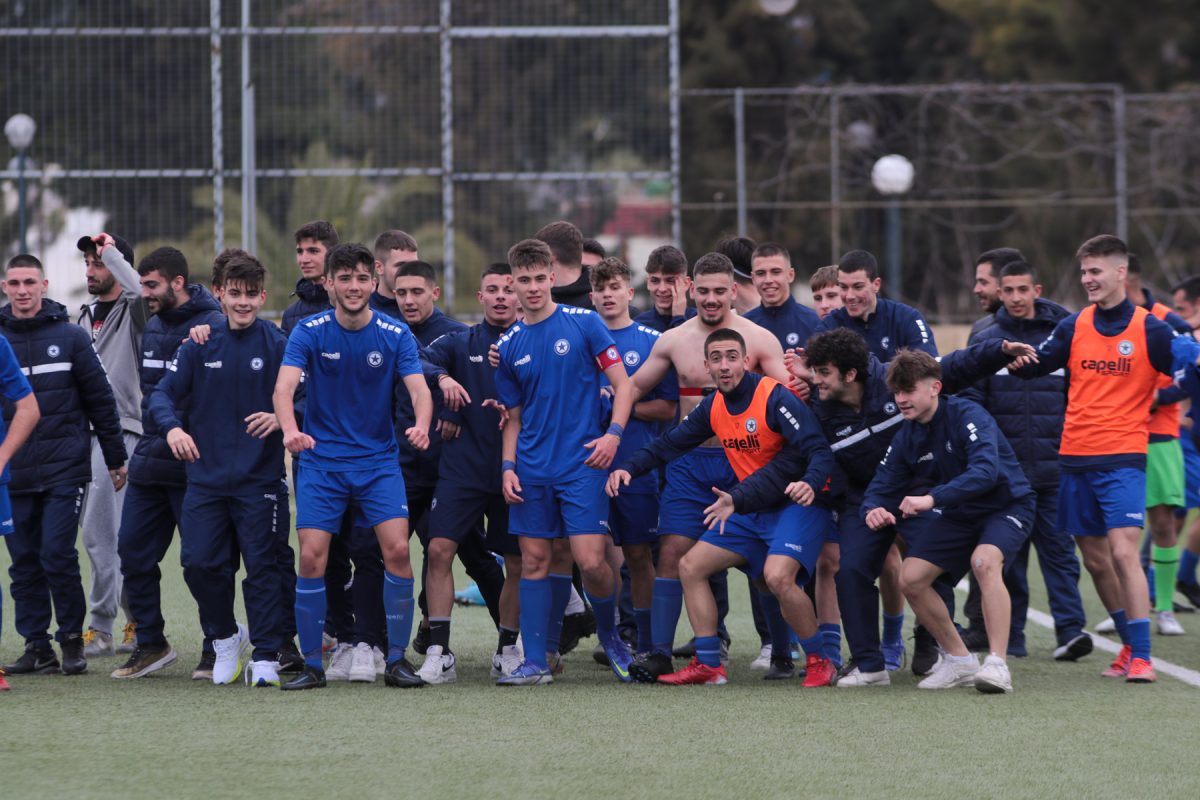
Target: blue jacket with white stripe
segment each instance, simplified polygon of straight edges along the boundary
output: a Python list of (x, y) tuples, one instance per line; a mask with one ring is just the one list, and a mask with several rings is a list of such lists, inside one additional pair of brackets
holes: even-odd
[[(9, 491), (14, 494), (39, 492), (54, 486), (85, 484), (91, 480), (91, 444), (89, 424), (94, 428), (108, 468), (121, 468), (127, 457), (115, 398), (107, 376), (87, 332), (71, 322), (65, 306), (47, 298), (34, 318), (16, 319), (10, 305), (0, 309), (0, 332), (9, 342), (34, 391), (42, 417), (27, 441), (12, 459)], [(6, 402), (3, 414), (6, 423), (11, 423), (15, 408)]]
[(869, 351), (882, 362), (889, 362), (901, 348), (925, 351), (936, 357), (938, 353), (932, 330), (919, 311), (905, 304), (878, 297), (875, 310), (865, 321), (851, 316), (845, 309), (834, 309), (822, 320), (814, 332), (817, 333), (842, 327), (848, 328), (860, 334), (867, 342)]
[[(141, 370), (143, 434), (136, 447), (130, 463), (129, 481), (143, 485), (186, 486), (187, 478), (184, 463), (176, 460), (165, 440), (165, 434), (150, 417), (149, 408), (150, 397), (167, 372), (167, 367), (195, 325), (206, 324), (216, 327), (224, 323), (219, 305), (211, 293), (200, 284), (187, 284), (189, 300), (175, 308), (152, 315), (143, 332)], [(186, 428), (189, 403), (185, 400), (178, 409), (180, 417)]]

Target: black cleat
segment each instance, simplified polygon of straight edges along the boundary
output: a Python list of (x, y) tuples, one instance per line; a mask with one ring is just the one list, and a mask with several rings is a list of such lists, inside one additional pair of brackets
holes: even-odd
[(302, 672), (304, 667), (304, 659), (293, 639), (287, 639), (283, 644), (278, 657), (280, 666), (278, 672), (282, 674), (296, 674)]
[(1055, 649), (1053, 658), (1057, 661), (1076, 661), (1092, 652), (1094, 646), (1092, 638), (1086, 633), (1081, 633), (1074, 637), (1066, 644)]
[(67, 636), (61, 644), (62, 656), (62, 672), (66, 675), (80, 675), (87, 672), (88, 665), (84, 653), (84, 645), (82, 633)]
[(674, 673), (674, 668), (670, 657), (662, 653), (655, 652), (638, 654), (631, 663), (629, 667), (629, 674), (634, 682), (656, 684), (658, 676)]
[(304, 665), (300, 674), (286, 682), (282, 683), (280, 689), (286, 691), (294, 691), (320, 688), (324, 688), (327, 684), (324, 670), (312, 666)]
[(935, 638), (923, 626), (917, 625), (914, 629), (914, 649), (911, 661), (911, 668), (914, 675), (919, 676), (924, 676), (931, 672), (938, 660), (940, 653)]
[(60, 673), (60, 663), (53, 650), (48, 643), (37, 644), (31, 643), (26, 645), (25, 651), (18, 660), (3, 667), (4, 671), (9, 675), (28, 674), (39, 674), (43, 675), (56, 674)]
[(590, 606), (585, 606), (585, 611), (578, 613), (565, 615), (563, 622), (559, 648), (560, 655), (565, 655), (577, 647), (581, 639), (589, 637), (596, 633), (596, 623), (594, 614)]
[(416, 674), (416, 670), (407, 658), (401, 658), (388, 663), (384, 673), (384, 679), (387, 686), (398, 688), (418, 688), (426, 685), (425, 681)]
[(796, 672), (794, 662), (789, 658), (780, 658), (772, 657), (770, 667), (763, 677), (763, 680), (787, 680), (795, 677)]
[(989, 651), (989, 644), (986, 630), (971, 626), (961, 632), (962, 640), (967, 649), (971, 652), (983, 652), (985, 653)]
[(609, 663), (607, 653), (601, 643), (597, 643), (593, 650), (592, 655), (594, 661), (602, 666), (609, 666)]
[(214, 665), (215, 667), (215, 651), (206, 651), (202, 650), (200, 660), (194, 669), (191, 676), (191, 680), (212, 680)]
[(682, 659), (691, 659), (695, 657), (695, 646), (694, 639), (689, 639), (688, 641), (672, 650), (672, 657)]
[(416, 636), (412, 640), (411, 645), (415, 652), (421, 655), (425, 655), (430, 642), (430, 628), (426, 626), (422, 626), (418, 625)]
[(1182, 581), (1177, 581), (1176, 586), (1177, 592), (1184, 596), (1193, 607), (1200, 608), (1200, 583), (1186, 583)]

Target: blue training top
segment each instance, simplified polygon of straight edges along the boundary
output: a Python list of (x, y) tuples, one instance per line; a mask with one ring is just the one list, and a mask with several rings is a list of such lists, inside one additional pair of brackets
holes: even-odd
[(783, 304), (773, 307), (761, 305), (746, 312), (744, 318), (770, 331), (777, 339), (785, 350), (804, 345), (822, 321), (817, 313), (810, 308), (799, 303), (789, 295)]
[(845, 309), (835, 309), (825, 317), (817, 328), (817, 332), (844, 327), (859, 333), (867, 342), (869, 351), (881, 362), (888, 363), (899, 349), (904, 348), (924, 351), (936, 357), (938, 353), (932, 330), (918, 310), (906, 305), (878, 297), (875, 311), (865, 321), (850, 316)]

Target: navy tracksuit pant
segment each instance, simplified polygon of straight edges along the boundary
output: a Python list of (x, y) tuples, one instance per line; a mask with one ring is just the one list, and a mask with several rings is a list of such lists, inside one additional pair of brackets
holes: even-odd
[(15, 628), (28, 644), (49, 646), (52, 612), (58, 623), (55, 639), (61, 643), (68, 635), (81, 635), (87, 607), (82, 582), (76, 545), (83, 486), (63, 485), (35, 493), (11, 494), (14, 532), (4, 537), (11, 559), (10, 574)]
[(160, 647), (166, 644), (161, 606), (161, 573), (159, 565), (169, 548), (180, 517), (185, 489), (181, 486), (149, 485), (130, 482), (126, 489), (118, 540), (118, 551), (126, 596), (137, 627), (137, 643), (143, 647)]

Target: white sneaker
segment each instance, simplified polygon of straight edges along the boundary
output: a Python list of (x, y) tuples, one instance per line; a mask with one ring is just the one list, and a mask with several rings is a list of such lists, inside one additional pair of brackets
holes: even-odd
[(943, 654), (929, 674), (917, 686), (921, 689), (945, 689), (968, 686), (973, 686), (975, 682), (975, 677), (981, 667), (973, 655), (965, 662), (954, 661), (950, 656)]
[(769, 669), (773, 650), (772, 644), (768, 643), (761, 646), (760, 653), (750, 664), (750, 668), (754, 670), (762, 670), (764, 671)]
[(457, 678), (456, 669), (456, 660), (454, 654), (450, 652), (443, 652), (443, 648), (438, 645), (430, 645), (427, 650), (425, 659), (417, 674), (427, 684), (443, 684), (456, 682)]
[(350, 681), (350, 670), (353, 662), (354, 646), (348, 643), (338, 643), (332, 651), (326, 673), (326, 681)]
[(215, 658), (212, 675), (212, 682), (217, 685), (232, 684), (241, 674), (245, 656), (250, 644), (247, 628), (238, 622), (236, 632), (233, 636), (223, 639), (213, 639), (213, 647)]
[(1011, 693), (1013, 690), (1010, 671), (1005, 661), (997, 656), (989, 654), (984, 660), (983, 664), (975, 674), (975, 688), (982, 693)]
[(338, 640), (334, 637), (330, 636), (328, 633), (322, 632), (322, 652), (325, 653), (331, 652), (338, 644)]
[(246, 684), (255, 687), (280, 686), (279, 669), (279, 661), (251, 661), (246, 670)]
[(891, 683), (889, 671), (885, 670), (874, 672), (862, 672), (858, 667), (854, 667), (846, 674), (837, 678), (834, 685), (840, 688), (850, 688), (874, 686), (889, 686)]
[(1111, 617), (1107, 617), (1095, 626), (1094, 630), (1096, 633), (1107, 634), (1111, 634), (1116, 632), (1115, 624)]
[(492, 655), (491, 678), (498, 678), (510, 675), (523, 662), (523, 656), (519, 647), (514, 646), (504, 646), (501, 653)]
[(373, 649), (370, 645), (364, 642), (360, 642), (353, 647), (348, 674), (348, 679), (352, 682), (374, 682), (377, 675)]
[(1159, 635), (1175, 636), (1176, 635), (1184, 635), (1185, 631), (1177, 619), (1174, 613), (1170, 611), (1160, 611), (1155, 613), (1157, 631)]
[(372, 653), (374, 661), (375, 669), (377, 675), (383, 675), (386, 669), (386, 657), (382, 650), (378, 647), (372, 647)]

